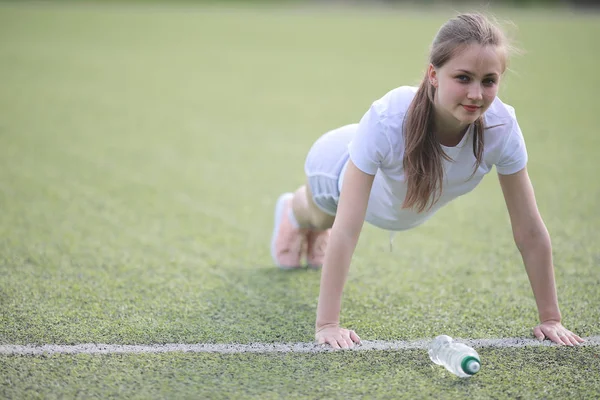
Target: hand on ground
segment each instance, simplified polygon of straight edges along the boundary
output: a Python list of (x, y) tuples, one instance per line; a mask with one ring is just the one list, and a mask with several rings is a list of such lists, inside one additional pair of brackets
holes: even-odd
[(539, 340), (543, 340), (547, 338), (558, 344), (572, 346), (584, 342), (584, 340), (577, 335), (567, 329), (558, 321), (545, 321), (533, 329), (534, 336)]
[(346, 349), (354, 347), (355, 343), (359, 344), (360, 340), (359, 336), (354, 331), (342, 328), (338, 326), (324, 326), (316, 330), (315, 338), (318, 344), (328, 344), (335, 349)]

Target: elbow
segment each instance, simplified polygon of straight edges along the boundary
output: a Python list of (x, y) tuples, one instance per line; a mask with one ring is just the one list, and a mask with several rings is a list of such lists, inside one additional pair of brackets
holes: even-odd
[(547, 230), (544, 225), (531, 229), (516, 230), (513, 235), (515, 243), (519, 251), (523, 253), (533, 249), (546, 249), (551, 250), (551, 241)]

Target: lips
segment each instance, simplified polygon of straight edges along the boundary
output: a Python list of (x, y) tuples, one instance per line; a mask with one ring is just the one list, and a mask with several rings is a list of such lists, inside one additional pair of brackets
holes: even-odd
[(480, 107), (479, 106), (467, 105), (462, 105), (464, 109), (470, 112), (474, 112), (478, 110), (479, 110)]

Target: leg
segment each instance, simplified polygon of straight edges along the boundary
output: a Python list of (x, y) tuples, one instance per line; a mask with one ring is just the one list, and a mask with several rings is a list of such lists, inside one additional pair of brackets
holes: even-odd
[[(308, 265), (314, 267), (321, 267), (330, 230), (333, 224), (335, 217), (323, 211), (325, 209), (335, 213), (339, 192), (335, 175), (341, 171), (347, 159), (347, 147), (354, 134), (357, 125), (353, 124), (328, 132), (317, 139), (309, 151), (305, 161), (304, 170), (310, 183), (299, 188), (293, 193), (287, 193), (281, 196), (277, 203), (275, 215), (275, 224), (271, 244), (271, 253), (276, 265), (282, 268), (293, 268), (300, 265), (302, 256), (306, 251)], [(316, 205), (312, 195), (318, 195), (320, 207)]]
[(308, 185), (308, 184), (299, 188), (294, 194), (292, 205), (293, 212), (299, 227), (314, 230), (326, 230), (332, 227), (335, 217), (328, 214), (321, 210), (314, 202), (312, 198), (312, 194)]
[(336, 217), (326, 213), (315, 204), (312, 193), (308, 184), (296, 190), (293, 201), (293, 210), (299, 226), (309, 229), (306, 238), (307, 236), (307, 263), (310, 268), (319, 268), (322, 266), (331, 228)]
[(287, 193), (281, 196), (277, 203), (275, 214), (275, 226), (272, 237), (271, 246), (271, 254), (276, 265), (283, 269), (293, 269), (301, 266), (302, 256), (306, 253), (308, 266), (314, 268), (320, 268), (322, 264), (331, 226), (335, 217), (324, 212), (314, 203), (310, 189), (308, 185), (304, 185), (293, 193)]

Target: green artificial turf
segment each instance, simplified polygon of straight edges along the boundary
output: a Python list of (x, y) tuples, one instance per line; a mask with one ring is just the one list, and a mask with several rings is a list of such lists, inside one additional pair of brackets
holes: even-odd
[(175, 353), (164, 355), (59, 356), (33, 357), (10, 356), (3, 359), (0, 393), (9, 398), (24, 396), (31, 398), (94, 398), (98, 397), (157, 398), (203, 398), (218, 399), (241, 398), (271, 399), (286, 398), (428, 398), (465, 399), (594, 398), (600, 390), (598, 348), (546, 348), (485, 349), (478, 351), (483, 360), (482, 371), (470, 378), (462, 379), (431, 363), (425, 351), (409, 350), (403, 351), (343, 352), (312, 354), (242, 354), (226, 355)]
[[(372, 102), (396, 86), (418, 83), (424, 71), (427, 48), (439, 25), (453, 12), (437, 11), (290, 7), (146, 6), (142, 4), (59, 3), (0, 4), (0, 300), (0, 344), (312, 342), (320, 272), (306, 270), (283, 272), (273, 267), (269, 252), (273, 207), (279, 194), (303, 184), (303, 160), (312, 142), (327, 130), (359, 120)], [(444, 334), (466, 338), (530, 337), (537, 320), (535, 304), (511, 231), (497, 179), (492, 172), (475, 191), (447, 206), (422, 227), (396, 235), (391, 253), (387, 233), (366, 225), (355, 255), (344, 294), (342, 322), (366, 340), (412, 340)], [(501, 99), (514, 106), (529, 149), (529, 169), (540, 209), (552, 237), (559, 299), (565, 325), (583, 337), (598, 335), (600, 284), (597, 232), (600, 227), (598, 161), (600, 115), (597, 110), (600, 17), (560, 12), (501, 10), (517, 24), (518, 46), (527, 52), (514, 58), (501, 90)], [(450, 386), (419, 352), (329, 355), (206, 355), (56, 356), (48, 358), (2, 357), (4, 389), (10, 398), (55, 381), (46, 392), (85, 397), (88, 392), (104, 397), (122, 390), (145, 397), (137, 373), (143, 364), (155, 378), (146, 390), (194, 396), (185, 380), (200, 381), (195, 369), (216, 365), (234, 375), (230, 393), (260, 394), (262, 381), (273, 379), (271, 396), (285, 392), (327, 397), (342, 383), (318, 381), (330, 361), (356, 365), (351, 376), (365, 384), (343, 386), (349, 396), (385, 388), (385, 375), (391, 373), (390, 396), (418, 373), (406, 365), (416, 362), (435, 384), (431, 390), (484, 390), (517, 395), (509, 377), (517, 372), (525, 386), (523, 398), (596, 393), (599, 385), (569, 359), (556, 363), (555, 355), (575, 355), (597, 366), (597, 350), (534, 349), (486, 350), (499, 378), (477, 376), (486, 387)], [(113, 378), (69, 377), (69, 371), (79, 364)], [(312, 376), (313, 384), (297, 384), (285, 363), (297, 364), (298, 373)], [(373, 365), (381, 365), (383, 375), (371, 387), (363, 377)], [(531, 361), (533, 366), (515, 371), (512, 359)], [(220, 383), (210, 380), (201, 389), (216, 394)], [(550, 394), (533, 395), (547, 386)], [(264, 365), (254, 374), (250, 365)]]

